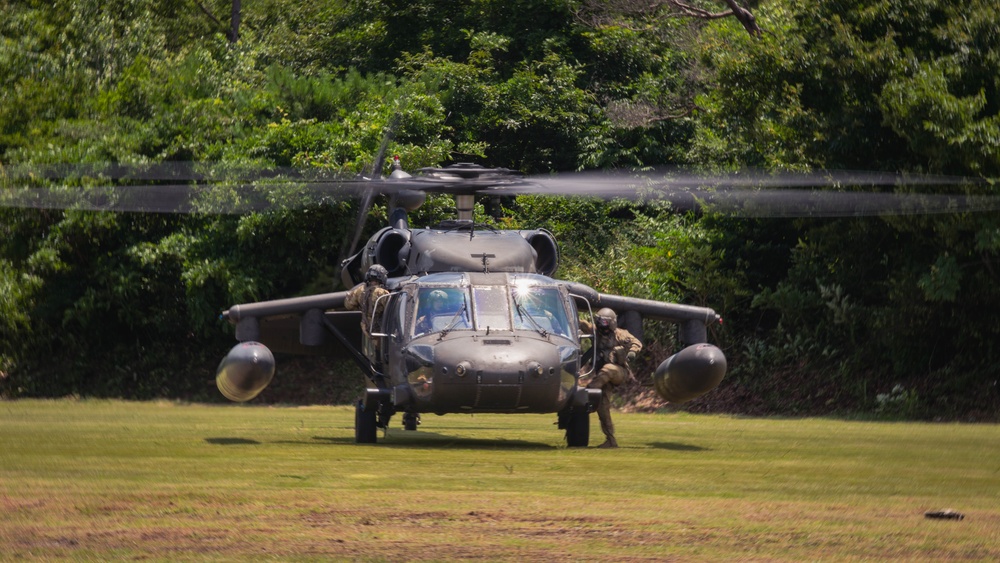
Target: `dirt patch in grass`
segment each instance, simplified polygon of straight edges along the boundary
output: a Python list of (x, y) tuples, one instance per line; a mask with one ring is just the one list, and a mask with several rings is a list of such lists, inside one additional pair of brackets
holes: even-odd
[(69, 558), (87, 554), (127, 554), (135, 558), (211, 557), (224, 559), (263, 556), (297, 558), (309, 557), (399, 560), (517, 560), (575, 561), (580, 558), (573, 546), (579, 542), (668, 541), (666, 536), (625, 530), (595, 518), (565, 518), (523, 517), (517, 514), (473, 512), (424, 512), (374, 513), (365, 511), (336, 510), (311, 512), (302, 516), (300, 522), (264, 514), (252, 524), (206, 519), (198, 530), (182, 522), (150, 524), (139, 522), (106, 522), (94, 527), (115, 528), (96, 531), (91, 528), (24, 525), (7, 529), (11, 536), (2, 542), (14, 558)]
[[(988, 559), (998, 554), (996, 546), (988, 546), (989, 530), (1000, 528), (1000, 518), (992, 514), (973, 514), (964, 522), (929, 522), (918, 512), (895, 507), (860, 513), (849, 505), (826, 506), (792, 503), (754, 503), (737, 500), (672, 501), (661, 517), (630, 515), (624, 507), (598, 506), (584, 514), (569, 515), (554, 507), (553, 514), (499, 510), (399, 510), (331, 509), (309, 504), (273, 505), (251, 515), (251, 508), (204, 504), (194, 514), (188, 509), (173, 513), (152, 498), (151, 505), (108, 504), (116, 510), (73, 525), (32, 524), (28, 518), (0, 534), (8, 556), (20, 558), (126, 557), (136, 559), (234, 559), (263, 557), (425, 561), (430, 560), (519, 560), (576, 561), (582, 558), (633, 561), (757, 555), (772, 560), (821, 559), (856, 557), (895, 561), (916, 556), (938, 559)], [(970, 524), (983, 532), (983, 543), (959, 542), (927, 551), (920, 548), (926, 537), (942, 534), (968, 535)], [(29, 513), (49, 510), (32, 502), (4, 499), (4, 504)], [(911, 521), (913, 531), (899, 532), (900, 521)]]

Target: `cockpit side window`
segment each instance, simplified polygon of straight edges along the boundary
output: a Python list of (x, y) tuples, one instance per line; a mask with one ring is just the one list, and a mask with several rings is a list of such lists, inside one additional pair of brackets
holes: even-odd
[(407, 309), (408, 296), (404, 292), (400, 292), (395, 295), (394, 300), (390, 302), (387, 308), (387, 314), (383, 318), (383, 330), (390, 335), (393, 340), (398, 341), (402, 338), (402, 334), (404, 323), (407, 320), (405, 316)]

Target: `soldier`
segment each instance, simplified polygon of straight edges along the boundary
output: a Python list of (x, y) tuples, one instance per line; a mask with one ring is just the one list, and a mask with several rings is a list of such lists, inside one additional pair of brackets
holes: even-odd
[(448, 296), (445, 291), (438, 289), (430, 292), (428, 296), (428, 300), (430, 304), (429, 310), (423, 315), (417, 319), (415, 327), (415, 334), (418, 335), (430, 332), (434, 329), (434, 318), (438, 316), (447, 314), (445, 310), (448, 300)]
[(386, 288), (388, 272), (383, 266), (376, 264), (370, 267), (366, 273), (364, 282), (351, 289), (346, 296), (344, 305), (347, 310), (360, 310), (362, 314), (361, 326), (364, 337), (365, 353), (370, 359), (377, 360), (377, 344), (371, 340), (370, 328), (374, 325), (379, 326), (386, 303), (385, 299), (379, 300), (383, 296), (390, 293)]
[[(607, 440), (598, 447), (605, 448), (618, 448), (614, 433), (614, 428), (610, 411), (610, 392), (634, 376), (628, 367), (642, 347), (641, 342), (626, 330), (617, 327), (617, 314), (609, 308), (601, 308), (595, 315), (596, 330), (595, 339), (595, 365), (598, 369), (597, 373), (586, 387), (602, 390), (602, 396), (597, 410), (602, 430)], [(583, 332), (590, 333), (594, 328), (588, 321), (580, 320), (580, 327)]]

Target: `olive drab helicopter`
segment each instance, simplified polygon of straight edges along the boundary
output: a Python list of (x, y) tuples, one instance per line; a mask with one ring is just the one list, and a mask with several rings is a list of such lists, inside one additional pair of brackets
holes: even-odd
[[(421, 169), (414, 176), (402, 171), (396, 159), (392, 174), (377, 185), (392, 195), (391, 224), (376, 232), (359, 252), (344, 261), (342, 274), (346, 288), (362, 282), (373, 271), (389, 291), (377, 306), (382, 312), (362, 331), (362, 312), (346, 309), (348, 291), (236, 305), (222, 313), (234, 325), (238, 343), (220, 363), (216, 380), (221, 393), (233, 401), (248, 401), (265, 389), (275, 373), (274, 353), (313, 353), (350, 356), (365, 374), (366, 388), (356, 407), (355, 440), (360, 443), (376, 443), (379, 428), (386, 429), (392, 416), (401, 412), (404, 430), (415, 430), (422, 413), (553, 413), (570, 447), (586, 447), (589, 440), (589, 416), (601, 398), (601, 390), (585, 388), (580, 381), (596, 367), (585, 355), (599, 339), (581, 331), (580, 316), (593, 320), (595, 310), (609, 308), (617, 314), (619, 325), (640, 336), (642, 318), (677, 323), (684, 348), (659, 365), (653, 376), (654, 388), (664, 400), (680, 404), (716, 388), (728, 369), (723, 351), (707, 342), (707, 326), (722, 320), (712, 309), (600, 293), (586, 285), (554, 278), (560, 255), (553, 235), (545, 230), (496, 230), (473, 222), (474, 194), (520, 185), (519, 174), (467, 164)], [(418, 207), (425, 191), (454, 194), (459, 217), (428, 228), (411, 228), (406, 213)], [(600, 358), (599, 349), (589, 355)]]
[[(401, 414), (404, 429), (415, 430), (423, 413), (553, 413), (570, 447), (586, 447), (589, 441), (589, 416), (601, 398), (600, 391), (581, 384), (599, 365), (598, 339), (580, 326), (596, 326), (595, 315), (610, 310), (619, 325), (642, 340), (644, 319), (676, 324), (682, 349), (656, 367), (652, 380), (657, 394), (668, 403), (684, 403), (718, 387), (728, 368), (724, 353), (708, 341), (709, 328), (722, 320), (713, 309), (602, 293), (586, 285), (555, 278), (560, 256), (554, 236), (546, 229), (500, 230), (473, 221), (475, 197), (525, 194), (668, 200), (676, 210), (709, 208), (746, 217), (818, 217), (948, 213), (1000, 210), (1000, 198), (990, 196), (844, 191), (840, 189), (797, 190), (809, 187), (955, 185), (982, 182), (967, 178), (856, 172), (693, 174), (580, 173), (528, 178), (507, 169), (464, 164), (406, 172), (395, 158), (389, 176), (381, 177), (388, 135), (367, 178), (326, 177), (326, 171), (246, 168), (219, 164), (223, 193), (243, 178), (251, 189), (228, 213), (272, 207), (270, 184), (259, 179), (305, 184), (306, 193), (362, 198), (351, 248), (342, 253), (341, 276), (346, 288), (362, 283), (373, 271), (388, 290), (362, 330), (362, 312), (348, 309), (347, 291), (233, 305), (221, 315), (235, 326), (236, 344), (219, 364), (215, 383), (224, 396), (239, 403), (253, 399), (272, 381), (276, 369), (275, 354), (316, 354), (353, 359), (365, 376), (365, 390), (356, 407), (355, 439), (361, 443), (376, 443), (378, 429), (387, 429), (394, 414)], [(1, 179), (0, 206), (115, 211), (206, 213), (199, 205), (200, 190), (215, 181), (192, 164), (7, 166)], [(423, 204), (428, 192), (454, 195), (457, 217), (429, 227), (411, 228), (407, 214)], [(388, 195), (389, 221), (355, 253), (373, 196)], [(78, 190), (66, 186), (46, 187), (44, 180), (95, 178), (109, 181)]]

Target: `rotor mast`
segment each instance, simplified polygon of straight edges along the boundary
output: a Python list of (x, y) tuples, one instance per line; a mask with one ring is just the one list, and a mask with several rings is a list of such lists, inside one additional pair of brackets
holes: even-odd
[(457, 219), (460, 221), (464, 221), (473, 222), (474, 212), (475, 196), (470, 194), (455, 194), (454, 197), (457, 213)]

